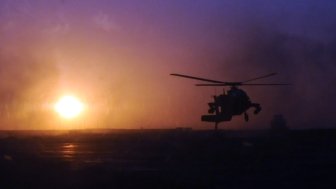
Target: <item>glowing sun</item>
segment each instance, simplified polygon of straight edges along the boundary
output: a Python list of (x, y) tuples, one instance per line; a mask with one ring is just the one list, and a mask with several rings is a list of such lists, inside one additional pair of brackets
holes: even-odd
[(61, 116), (67, 119), (73, 118), (77, 116), (83, 111), (84, 107), (83, 103), (77, 98), (73, 96), (63, 96), (63, 97), (59, 99), (59, 101), (55, 104), (54, 108), (57, 113)]

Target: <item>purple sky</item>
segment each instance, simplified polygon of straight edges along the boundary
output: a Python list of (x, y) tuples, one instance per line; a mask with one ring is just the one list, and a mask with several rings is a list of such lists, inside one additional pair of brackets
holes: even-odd
[(51, 106), (61, 95), (68, 93), (76, 95), (88, 104), (88, 109), (80, 119), (76, 120), (78, 128), (165, 128), (186, 126), (196, 128), (212, 128), (212, 124), (202, 123), (199, 117), (207, 112), (207, 102), (211, 100), (211, 96), (222, 92), (221, 88), (200, 88), (192, 85), (198, 83), (169, 76), (172, 72), (230, 81), (242, 80), (277, 71), (279, 75), (267, 79), (263, 82), (288, 82), (294, 85), (283, 87), (244, 87), (254, 102), (262, 103), (263, 111), (257, 116), (251, 115), (249, 123), (243, 123), (243, 117), (234, 117), (232, 122), (221, 124), (231, 129), (238, 128), (267, 128), (273, 115), (280, 113), (287, 119), (289, 126), (294, 128), (329, 127), (335, 126), (336, 120), (333, 109), (336, 104), (336, 1), (304, 1), (282, 0), (277, 1), (259, 0), (237, 0), (233, 1), (215, 0), (147, 0), (143, 1), (129, 0), (56, 0), (45, 1), (11, 0), (2, 0), (0, 5), (0, 115), (2, 122), (0, 129), (56, 129), (65, 124), (54, 113)]

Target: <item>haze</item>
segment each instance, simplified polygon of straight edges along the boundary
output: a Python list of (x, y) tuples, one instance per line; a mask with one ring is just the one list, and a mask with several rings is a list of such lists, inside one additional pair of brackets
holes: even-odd
[[(336, 70), (336, 1), (244, 0), (233, 1), (213, 0), (175, 0), (169, 1), (159, 0), (133, 1), (129, 0), (97, 1), (54, 0), (48, 1), (2, 0), (0, 6), (0, 129), (63, 129), (72, 124), (71, 128), (162, 128), (191, 127), (199, 129), (212, 128), (212, 124), (203, 123), (199, 120), (201, 115), (207, 113), (207, 102), (211, 100), (211, 95), (222, 93), (222, 88), (202, 88), (194, 86), (195, 82), (169, 76), (170, 73), (180, 73), (227, 81), (238, 81), (277, 71), (278, 75), (259, 82), (286, 82), (294, 85), (283, 87), (245, 87), (253, 102), (261, 103), (263, 110), (259, 115), (250, 117), (250, 123), (243, 123), (243, 117), (234, 117), (232, 122), (221, 124), (230, 129), (263, 128), (268, 127), (273, 114), (283, 114), (292, 128), (318, 128), (335, 126), (336, 120), (334, 115)], [(87, 112), (72, 123), (65, 122), (56, 115), (52, 108), (58, 97), (70, 93), (75, 95), (88, 105)]]

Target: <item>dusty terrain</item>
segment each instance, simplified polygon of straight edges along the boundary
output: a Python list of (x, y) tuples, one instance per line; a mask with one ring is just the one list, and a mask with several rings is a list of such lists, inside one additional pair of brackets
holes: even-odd
[(302, 188), (306, 187), (323, 188), (335, 188), (334, 175), (336, 168), (336, 130), (320, 130), (290, 131), (278, 134), (271, 133), (267, 131), (241, 132), (222, 131), (215, 133), (211, 131), (173, 130), (131, 130), (129, 131), (92, 132), (80, 132), (76, 131), (59, 133), (35, 132), (1, 132), (0, 147), (0, 188), (7, 188), (252, 188), (262, 187), (283, 188)]

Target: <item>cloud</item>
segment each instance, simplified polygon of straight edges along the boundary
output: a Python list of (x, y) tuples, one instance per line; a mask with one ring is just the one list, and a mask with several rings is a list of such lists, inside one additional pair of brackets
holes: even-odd
[(70, 24), (66, 23), (59, 23), (54, 25), (47, 27), (49, 28), (44, 29), (43, 32), (49, 34), (53, 35), (54, 34), (65, 34), (69, 32), (70, 30)]
[(336, 123), (333, 113), (333, 104), (336, 104), (336, 99), (332, 97), (336, 96), (336, 88), (332, 87), (336, 85), (336, 63), (336, 58), (335, 54), (336, 44), (336, 35), (332, 41), (324, 42), (323, 40), (313, 39), (303, 35), (296, 35), (272, 30), (272, 29), (261, 27), (257, 29), (247, 30), (244, 40), (240, 43), (241, 49), (236, 55), (229, 56), (229, 62), (232, 62), (232, 66), (244, 65), (241, 71), (245, 74), (250, 75), (251, 73), (266, 73), (274, 71), (278, 72), (281, 79), (279, 82), (287, 82), (293, 85), (282, 89), (272, 88), (261, 89), (260, 91), (271, 91), (266, 93), (262, 92), (255, 92), (255, 89), (247, 89), (253, 92), (258, 99), (262, 99), (261, 103), (272, 109), (265, 110), (264, 114), (270, 116), (278, 111), (285, 114), (290, 119), (289, 121), (296, 127), (302, 125), (309, 127), (330, 126)]
[(98, 14), (93, 17), (93, 20), (96, 25), (103, 30), (107, 32), (118, 31), (121, 29), (120, 25), (118, 25), (116, 21), (111, 18), (108, 14), (103, 12), (99, 12)]
[(70, 20), (72, 20), (62, 11), (57, 11), (54, 17), (48, 19), (48, 22), (47, 20), (43, 30), (44, 33), (53, 35), (56, 34), (56, 35), (59, 34), (61, 35), (69, 33), (69, 32), (71, 28)]
[[(42, 49), (37, 49), (37, 44), (27, 43), (21, 43), (19, 47), (14, 48), (9, 54), (7, 49), (0, 47), (0, 117), (3, 128), (9, 125), (13, 127), (7, 127), (13, 129), (17, 128), (21, 129), (42, 128), (47, 128), (46, 126), (48, 121), (45, 115), (50, 113), (50, 110), (46, 111), (45, 107), (46, 103), (50, 102), (54, 94), (58, 79), (58, 70), (52, 57), (50, 52)], [(35, 38), (32, 38), (32, 42), (37, 43)], [(53, 118), (49, 114), (48, 118)]]

